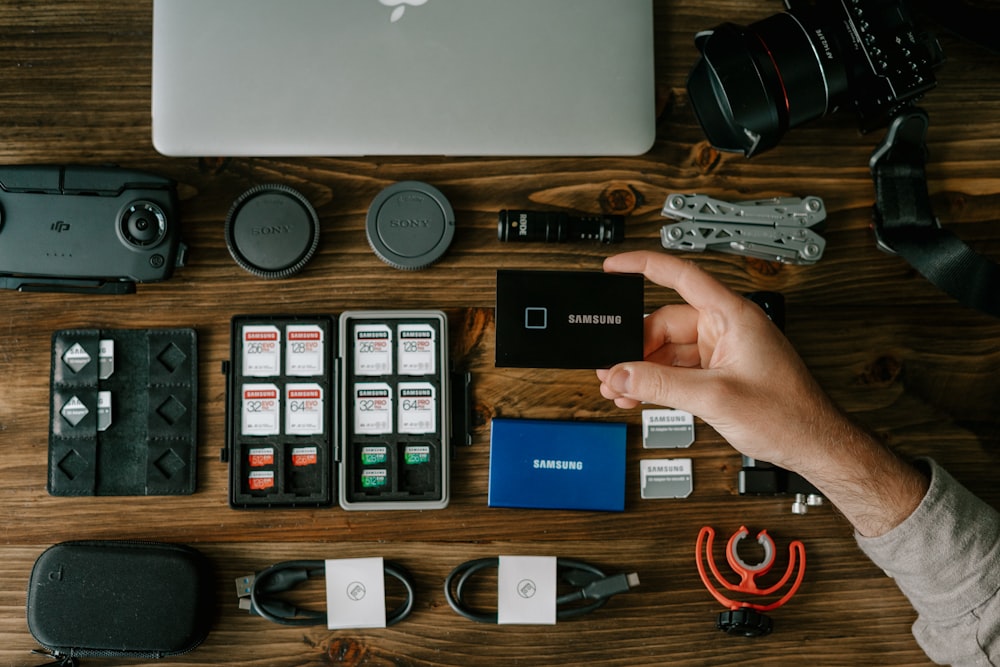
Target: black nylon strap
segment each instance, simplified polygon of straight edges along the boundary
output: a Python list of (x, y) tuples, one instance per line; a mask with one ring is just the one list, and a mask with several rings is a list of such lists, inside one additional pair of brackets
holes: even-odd
[(875, 186), (876, 198), (874, 214), (876, 235), (880, 248), (903, 257), (924, 277), (964, 305), (1000, 318), (1000, 265), (977, 253), (953, 233), (941, 227), (933, 214), (927, 189), (926, 171), (926, 132), (929, 119), (923, 110), (911, 107), (894, 119), (885, 138), (873, 154), (870, 163)]

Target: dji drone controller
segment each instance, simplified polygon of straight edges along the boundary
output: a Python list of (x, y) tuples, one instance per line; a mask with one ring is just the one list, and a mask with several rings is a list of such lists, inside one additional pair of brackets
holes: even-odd
[(183, 265), (185, 247), (180, 243), (177, 196), (173, 181), (153, 174), (110, 167), (62, 166), (0, 166), (0, 287), (22, 291), (63, 291), (117, 294), (135, 292), (135, 283), (159, 281), (169, 278), (175, 266)]

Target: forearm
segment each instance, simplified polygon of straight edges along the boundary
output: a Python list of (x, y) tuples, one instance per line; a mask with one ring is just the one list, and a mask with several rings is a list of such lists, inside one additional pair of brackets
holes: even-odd
[(830, 405), (828, 416), (817, 424), (816, 442), (811, 446), (803, 446), (803, 457), (796, 465), (797, 471), (816, 486), (831, 503), (835, 505), (861, 536), (874, 537), (882, 535), (894, 528), (912, 514), (926, 494), (929, 482), (927, 476), (911, 464), (903, 461), (868, 432), (855, 424)]

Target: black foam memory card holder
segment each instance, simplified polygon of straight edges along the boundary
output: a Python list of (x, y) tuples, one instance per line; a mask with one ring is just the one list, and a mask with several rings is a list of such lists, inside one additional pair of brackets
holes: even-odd
[(215, 616), (214, 587), (211, 562), (199, 551), (187, 545), (119, 540), (91, 540), (59, 543), (45, 550), (36, 560), (30, 576), (27, 597), (27, 623), (32, 636), (56, 658), (100, 657), (141, 659), (158, 658), (186, 653), (200, 645), (210, 631)]
[(194, 329), (76, 329), (56, 331), (52, 337), (50, 385), (50, 419), (48, 459), (48, 492), (56, 496), (115, 495), (173, 495), (194, 493), (196, 486), (197, 418), (197, 338)]
[(227, 376), (226, 426), (227, 444), (222, 456), (229, 464), (230, 505), (237, 509), (330, 506), (336, 499), (344, 509), (436, 509), (446, 507), (449, 498), (450, 422), (447, 322), (444, 312), (429, 310), (348, 311), (339, 315), (238, 315), (231, 321), (231, 354), (223, 369)]

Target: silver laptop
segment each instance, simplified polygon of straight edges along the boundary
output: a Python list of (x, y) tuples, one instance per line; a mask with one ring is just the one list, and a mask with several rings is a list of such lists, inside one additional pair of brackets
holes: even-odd
[(655, 134), (652, 0), (153, 0), (152, 142), (159, 152), (172, 156), (438, 155), (634, 155), (649, 150)]

